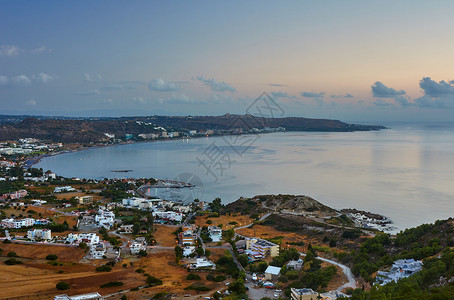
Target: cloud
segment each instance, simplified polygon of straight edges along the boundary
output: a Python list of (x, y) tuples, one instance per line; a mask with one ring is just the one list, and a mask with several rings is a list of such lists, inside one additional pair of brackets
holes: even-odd
[(301, 95), (302, 97), (313, 98), (323, 98), (323, 97), (325, 93), (323, 92), (318, 93), (306, 92), (302, 92)]
[(88, 73), (83, 73), (84, 81), (88, 82), (92, 82), (97, 83), (102, 82), (103, 78), (102, 77), (99, 73), (95, 73), (92, 77), (92, 75)]
[(30, 52), (35, 54), (39, 54), (47, 52), (49, 52), (53, 51), (45, 46), (41, 46), (41, 47), (36, 48), (30, 51)]
[(273, 84), (271, 83), (266, 85), (277, 87), (287, 87), (287, 85), (279, 84)]
[(4, 75), (0, 76), (0, 86), (5, 86), (9, 84), (9, 78), (6, 76), (2, 76)]
[(28, 76), (22, 74), (22, 75), (13, 76), (11, 79), (11, 83), (14, 85), (19, 86), (30, 85), (32, 83), (31, 79), (27, 77)]
[(394, 99), (396, 102), (402, 106), (409, 106), (414, 105), (414, 104), (408, 101), (408, 99), (403, 96), (397, 96), (395, 97), (394, 98)]
[(100, 95), (102, 93), (97, 89), (93, 89), (91, 90), (85, 91), (81, 91), (77, 92), (77, 95), (86, 96)]
[(35, 106), (37, 105), (37, 101), (34, 99), (32, 98), (26, 102), (26, 104), (31, 106)]
[(424, 77), (420, 82), (419, 84), (421, 88), (424, 92), (426, 96), (433, 97), (439, 97), (449, 95), (454, 95), (454, 89), (453, 82), (447, 83), (447, 82), (443, 80), (437, 83), (437, 82), (433, 80), (429, 77)]
[(212, 91), (219, 92), (227, 92), (225, 91), (231, 92), (235, 92), (236, 90), (235, 88), (225, 82), (220, 82), (213, 78), (211, 79), (205, 79), (204, 76), (199, 76), (196, 78), (204, 84), (210, 87)]
[(354, 96), (348, 93), (343, 97), (346, 98), (353, 98)]
[(4, 56), (13, 57), (11, 56), (16, 56), (23, 51), (20, 47), (12, 45), (0, 45), (0, 57)]
[(55, 80), (56, 76), (49, 75), (42, 72), (37, 75), (33, 75), (33, 79), (39, 82), (44, 83), (48, 83), (54, 80)]
[(392, 98), (406, 94), (406, 92), (402, 90), (396, 90), (392, 88), (385, 86), (382, 82), (376, 81), (371, 87), (373, 96), (375, 97), (382, 98)]
[(291, 97), (285, 92), (279, 91), (275, 92), (271, 92), (271, 94), (273, 97), (280, 98), (287, 98)]
[(178, 83), (174, 82), (167, 82), (160, 78), (156, 78), (158, 79), (153, 79), (148, 85), (149, 90), (154, 91), (167, 92), (176, 91), (180, 89), (180, 85)]

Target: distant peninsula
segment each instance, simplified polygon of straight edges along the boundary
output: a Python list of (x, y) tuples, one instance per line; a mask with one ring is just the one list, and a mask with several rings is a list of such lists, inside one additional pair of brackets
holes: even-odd
[(145, 140), (159, 138), (171, 138), (176, 136), (168, 135), (162, 132), (178, 133), (178, 137), (201, 135), (217, 135), (244, 134), (262, 132), (287, 131), (347, 132), (356, 131), (367, 131), (387, 129), (383, 126), (371, 125), (349, 124), (338, 120), (305, 118), (301, 117), (272, 118), (258, 117), (251, 115), (240, 115), (227, 114), (220, 116), (151, 116), (106, 118), (70, 118), (64, 117), (22, 116), (0, 115), (0, 140), (3, 141), (27, 138), (34, 138), (56, 142), (77, 143), (102, 143), (112, 139)]

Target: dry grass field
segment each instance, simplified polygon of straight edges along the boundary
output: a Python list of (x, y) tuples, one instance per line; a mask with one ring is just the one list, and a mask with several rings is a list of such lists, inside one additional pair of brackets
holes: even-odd
[(179, 228), (177, 226), (155, 225), (156, 230), (154, 234), (156, 241), (157, 241), (156, 246), (169, 247), (174, 247), (177, 245), (176, 241), (176, 237), (173, 233)]
[[(213, 221), (211, 225), (216, 225), (223, 224), (223, 229), (229, 229), (231, 228), (244, 226), (253, 223), (254, 219), (252, 219), (247, 215), (237, 215), (235, 216), (221, 215), (218, 217), (212, 217), (208, 218), (208, 215), (203, 216), (198, 216), (196, 219), (196, 225), (201, 227), (210, 225), (206, 223), (208, 219), (209, 220)], [(236, 222), (238, 224), (228, 224), (232, 222)]]

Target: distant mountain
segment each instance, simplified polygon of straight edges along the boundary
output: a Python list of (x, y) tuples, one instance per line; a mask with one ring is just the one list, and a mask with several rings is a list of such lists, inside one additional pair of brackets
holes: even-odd
[(228, 114), (221, 116), (187, 116), (183, 117), (163, 116), (135, 117), (107, 118), (80, 118), (46, 117), (0, 116), (0, 137), (0, 141), (31, 137), (45, 140), (62, 142), (93, 143), (106, 141), (105, 133), (113, 134), (117, 137), (123, 137), (127, 134), (134, 135), (161, 132), (154, 128), (160, 126), (172, 130), (185, 131), (194, 130), (201, 131), (212, 130), (220, 134), (251, 132), (256, 129), (273, 128), (281, 127), (288, 131), (313, 131), (336, 132), (382, 130), (386, 127), (380, 126), (350, 124), (335, 120), (301, 118), (297, 117), (279, 118), (259, 118), (249, 115), (233, 115)]

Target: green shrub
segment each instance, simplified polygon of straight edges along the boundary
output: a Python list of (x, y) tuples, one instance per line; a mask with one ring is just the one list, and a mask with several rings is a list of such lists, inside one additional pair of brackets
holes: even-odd
[(50, 254), (46, 256), (46, 260), (55, 260), (59, 257), (58, 256), (54, 254)]
[(187, 275), (187, 280), (199, 280), (201, 279), (199, 275), (197, 274), (191, 273)]
[(162, 280), (159, 279), (153, 276), (148, 276), (146, 280), (147, 284), (151, 286), (151, 287), (159, 285), (162, 285)]
[(104, 265), (103, 266), (97, 267), (96, 270), (98, 272), (109, 272), (113, 269), (110, 266)]
[(63, 281), (60, 281), (60, 282), (56, 284), (56, 288), (59, 290), (66, 290), (70, 288), (69, 284)]
[(10, 265), (22, 264), (24, 262), (14, 259), (16, 258), (11, 258), (9, 259), (3, 262), (5, 263), (3, 264)]
[(100, 285), (101, 288), (115, 287), (119, 286), (123, 286), (124, 284), (123, 282), (117, 281), (113, 281)]
[(9, 252), (7, 255), (7, 257), (17, 257), (17, 254), (14, 252)]

